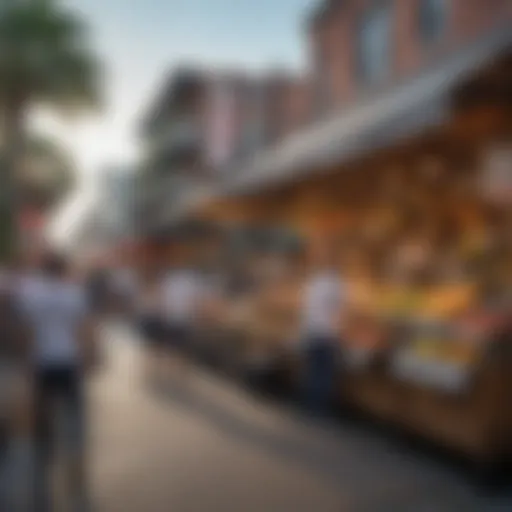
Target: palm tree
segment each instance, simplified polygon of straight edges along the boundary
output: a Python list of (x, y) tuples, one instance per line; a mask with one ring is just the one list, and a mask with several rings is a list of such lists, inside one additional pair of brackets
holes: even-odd
[(20, 202), (29, 206), (33, 206), (43, 211), (48, 211), (63, 199), (71, 190), (75, 182), (75, 175), (73, 161), (63, 148), (53, 140), (39, 135), (29, 135), (24, 149), (19, 179), (19, 188)]
[(8, 258), (16, 246), (17, 181), (23, 158), (30, 115), (34, 105), (54, 108), (61, 112), (73, 112), (99, 105), (100, 64), (90, 50), (87, 28), (82, 19), (62, 6), (55, 0), (13, 0), (0, 12), (0, 107), (3, 117), (4, 164), (0, 177), (0, 190), (3, 196), (0, 205), (0, 258)]

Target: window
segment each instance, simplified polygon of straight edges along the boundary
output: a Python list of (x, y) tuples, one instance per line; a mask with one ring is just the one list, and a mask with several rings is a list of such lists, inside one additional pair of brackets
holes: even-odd
[(327, 113), (331, 106), (331, 93), (329, 79), (329, 69), (327, 65), (327, 60), (324, 51), (318, 51), (315, 60), (315, 73), (314, 78), (315, 82), (314, 95), (315, 107), (317, 115), (321, 116)]
[(260, 84), (255, 84), (249, 88), (245, 100), (248, 112), (242, 130), (240, 151), (245, 155), (251, 154), (256, 150), (260, 148), (264, 140), (265, 133), (264, 132), (264, 112), (265, 98), (264, 91)]
[(440, 36), (444, 28), (446, 19), (447, 1), (449, 0), (421, 0), (419, 6), (419, 29), (421, 36), (424, 41), (430, 41), (434, 40)]
[(364, 81), (372, 83), (379, 82), (387, 78), (391, 70), (392, 11), (390, 2), (386, 1), (377, 3), (363, 18), (358, 35), (359, 39), (358, 48), (358, 60), (359, 74)]

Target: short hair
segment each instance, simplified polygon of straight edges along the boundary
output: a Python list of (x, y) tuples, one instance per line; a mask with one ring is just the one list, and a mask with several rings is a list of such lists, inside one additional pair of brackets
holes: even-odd
[(67, 260), (65, 256), (56, 252), (49, 252), (44, 255), (42, 262), (42, 269), (44, 273), (50, 276), (55, 277), (61, 277), (67, 274), (69, 269), (69, 265)]

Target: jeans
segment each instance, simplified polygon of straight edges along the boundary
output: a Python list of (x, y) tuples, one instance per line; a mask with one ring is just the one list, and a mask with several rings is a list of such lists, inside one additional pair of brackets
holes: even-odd
[[(66, 455), (77, 460), (83, 457), (85, 448), (85, 417), (82, 375), (78, 368), (66, 366), (40, 369), (36, 373), (36, 421), (35, 444), (36, 471), (35, 478), (35, 500), (39, 511), (51, 511), (50, 470), (58, 447), (65, 449)], [(75, 494), (81, 494), (85, 492), (85, 482), (76, 481), (72, 484), (81, 488), (72, 489)]]
[(336, 375), (335, 346), (334, 341), (327, 337), (311, 337), (306, 340), (305, 359), (304, 400), (306, 408), (311, 412), (323, 414), (331, 411), (333, 405), (335, 377)]

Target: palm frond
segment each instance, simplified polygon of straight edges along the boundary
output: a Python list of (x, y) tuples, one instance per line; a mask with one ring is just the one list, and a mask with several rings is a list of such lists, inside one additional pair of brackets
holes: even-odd
[(21, 4), (7, 10), (5, 14), (0, 16), (0, 101), (7, 101), (14, 92), (21, 92), (31, 100), (54, 104), (59, 107), (87, 108), (101, 106), (101, 66), (91, 50), (87, 27), (80, 16), (47, 0), (41, 2)]

